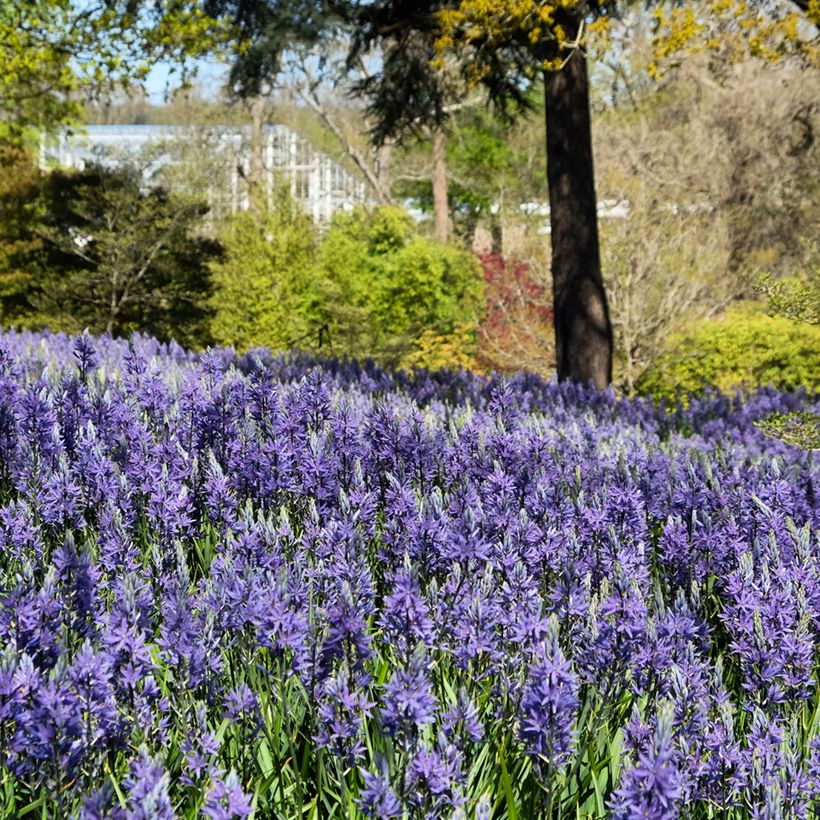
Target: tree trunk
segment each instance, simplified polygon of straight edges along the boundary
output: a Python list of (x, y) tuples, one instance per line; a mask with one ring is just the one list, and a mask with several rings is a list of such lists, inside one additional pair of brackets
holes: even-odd
[(503, 227), (499, 213), (493, 213), (490, 217), (491, 250), (493, 254), (503, 255)]
[(589, 105), (589, 86), (585, 54), (576, 49), (560, 71), (544, 72), (547, 143), (547, 171), (549, 188), (554, 312), (558, 380), (572, 379), (585, 383), (592, 382), (600, 390), (611, 384), (613, 339), (600, 262)]
[(248, 191), (249, 208), (253, 214), (261, 213), (263, 191), (262, 187), (263, 173), (263, 158), (265, 145), (263, 128), (266, 102), (265, 97), (260, 94), (251, 99), (249, 103), (251, 122), (249, 168), (246, 180)]
[(387, 138), (377, 149), (376, 165), (377, 169), (377, 178), (380, 195), (383, 200), (389, 204), (391, 188), (391, 164), (393, 149), (393, 141)]
[(449, 214), (447, 185), (446, 146), (446, 137), (443, 127), (439, 125), (435, 125), (432, 132), (433, 152), (433, 169), (432, 182), (434, 209), (434, 238), (439, 241), (446, 242), (448, 238), (449, 228)]

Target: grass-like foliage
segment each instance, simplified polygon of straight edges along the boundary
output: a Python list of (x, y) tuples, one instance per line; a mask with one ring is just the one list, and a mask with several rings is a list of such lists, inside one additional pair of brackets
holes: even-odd
[(540, 818), (809, 817), (820, 798), (820, 734), (817, 654), (820, 640), (820, 504), (815, 454), (764, 434), (754, 423), (779, 414), (818, 412), (817, 398), (768, 390), (733, 399), (716, 393), (669, 408), (519, 376), (504, 382), (454, 373), (389, 373), (373, 367), (211, 351), (200, 357), (138, 337), (131, 342), (8, 334), (0, 338), (0, 816), (102, 818)]

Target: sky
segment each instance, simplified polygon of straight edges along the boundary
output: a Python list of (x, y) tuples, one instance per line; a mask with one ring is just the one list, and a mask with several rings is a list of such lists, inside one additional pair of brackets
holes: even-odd
[[(228, 66), (213, 59), (202, 59), (195, 62), (197, 73), (193, 81), (200, 85), (206, 98), (216, 97), (225, 80), (228, 70)], [(179, 77), (171, 73), (171, 64), (163, 63), (158, 63), (152, 70), (146, 81), (146, 88), (151, 102), (155, 104), (162, 104), (165, 100), (166, 90), (172, 90), (179, 86)]]

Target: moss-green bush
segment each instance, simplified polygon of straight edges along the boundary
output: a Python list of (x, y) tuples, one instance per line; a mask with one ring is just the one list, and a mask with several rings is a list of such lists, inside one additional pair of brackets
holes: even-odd
[(475, 331), (483, 305), (483, 276), (476, 258), (467, 251), (420, 236), (409, 214), (396, 207), (360, 208), (337, 214), (322, 234), (284, 191), (268, 213), (235, 215), (221, 238), (226, 251), (224, 259), (213, 268), (215, 282), (213, 336), (219, 342), (244, 350), (262, 344), (278, 351), (292, 346), (315, 347), (321, 338), (326, 346), (321, 352), (358, 358), (370, 358), (389, 366), (465, 366), (471, 362)]
[(811, 389), (820, 387), (820, 327), (798, 322), (787, 318), (768, 316), (756, 309), (736, 309), (717, 319), (708, 320), (670, 338), (666, 352), (640, 377), (637, 387), (639, 393), (656, 397), (673, 397), (678, 391), (693, 392), (710, 385), (728, 392), (737, 387), (751, 388), (771, 384), (780, 389), (793, 390), (803, 386)]
[(231, 345), (241, 351), (258, 346), (265, 346), (275, 350), (288, 349), (295, 339), (302, 338), (312, 329), (303, 304), (312, 279), (311, 269), (318, 241), (313, 223), (284, 189), (278, 192), (273, 208), (261, 213), (241, 212), (229, 218), (220, 237), (225, 253), (223, 258), (212, 266), (215, 289), (212, 299), (214, 314), (211, 327), (212, 336), (218, 344)]
[(459, 343), (464, 326), (476, 326), (483, 303), (483, 278), (476, 258), (461, 249), (428, 239), (418, 234), (412, 220), (404, 210), (393, 207), (381, 207), (373, 209), (359, 208), (334, 216), (318, 247), (304, 315), (327, 328), (336, 354), (360, 358), (370, 357), (382, 364), (394, 366), (430, 365), (431, 361), (441, 364), (442, 344), (431, 346), (430, 339), (444, 340), (444, 348), (458, 350), (457, 361), (447, 362), (450, 366), (463, 366), (466, 347)]

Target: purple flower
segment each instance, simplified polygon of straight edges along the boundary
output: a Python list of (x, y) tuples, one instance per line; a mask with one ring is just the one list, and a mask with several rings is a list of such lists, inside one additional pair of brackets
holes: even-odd
[(87, 751), (112, 746), (119, 741), (122, 727), (115, 698), (110, 664), (106, 655), (95, 652), (87, 640), (75, 656), (68, 671), (68, 680), (73, 690), (82, 715), (83, 733), (83, 742)]
[(417, 574), (406, 567), (402, 567), (395, 574), (390, 585), (391, 591), (385, 598), (380, 621), (386, 637), (398, 651), (402, 657), (408, 657), (420, 642), (429, 649), (433, 646), (435, 630), (429, 612), (429, 607), (419, 588)]
[(334, 677), (328, 678), (322, 686), (318, 701), (318, 712), (320, 724), (315, 740), (321, 746), (328, 749), (341, 758), (345, 765), (352, 765), (364, 754), (364, 722), (370, 714), (373, 704), (364, 692), (351, 688), (351, 680), (347, 667), (343, 665)]
[(175, 816), (169, 794), (169, 776), (157, 758), (150, 757), (145, 749), (140, 749), (139, 758), (131, 762), (130, 772), (124, 783), (127, 800), (127, 807), (125, 813), (126, 820), (174, 820)]
[(205, 800), (202, 810), (204, 816), (213, 820), (240, 820), (249, 816), (251, 812), (251, 798), (243, 790), (235, 773), (231, 770), (225, 778), (216, 777), (206, 791)]
[(816, 801), (820, 800), (820, 736), (817, 735), (810, 740), (808, 748), (809, 752), (808, 756), (807, 765), (808, 784), (809, 794), (812, 800)]
[(457, 738), (463, 743), (468, 740), (474, 743), (480, 743), (484, 736), (484, 729), (477, 708), (463, 687), (459, 692), (456, 702), (442, 715), (442, 728), (444, 735), (450, 738)]
[[(502, 744), (526, 788), (608, 766), (609, 750), (622, 739), (617, 782), (606, 783), (613, 816), (663, 818), (714, 811), (806, 818), (820, 801), (820, 746), (807, 722), (818, 697), (816, 662), (820, 645), (820, 500), (814, 457), (762, 435), (753, 424), (773, 412), (820, 411), (817, 395), (762, 390), (746, 396), (705, 395), (663, 406), (521, 374), (502, 379), (461, 373), (391, 372), (370, 364), (214, 349), (202, 356), (134, 334), (130, 341), (0, 331), (0, 766), (26, 800), (43, 794), (47, 814), (170, 819), (177, 812), (245, 818), (254, 804), (245, 793), (281, 769), (286, 789), (256, 811), (289, 813), (324, 778), (344, 774), (348, 795), (368, 817), (449, 816), (490, 820), (499, 783), (486, 795), (486, 775)], [(265, 721), (279, 722), (299, 748), (296, 758), (259, 740)], [(564, 784), (561, 809), (571, 815), (587, 787)], [(340, 814), (336, 791), (323, 789), (322, 813)]]
[(98, 359), (93, 341), (86, 328), (81, 336), (75, 338), (73, 354), (80, 372), (81, 378), (85, 379), (88, 374), (97, 366)]
[(672, 711), (667, 707), (658, 716), (652, 739), (647, 748), (639, 752), (634, 766), (623, 773), (620, 786), (615, 792), (611, 816), (617, 820), (627, 820), (640, 817), (649, 820), (676, 820), (679, 814), (681, 798), (683, 794), (681, 773), (679, 772), (672, 728)]
[(124, 820), (128, 816), (124, 810), (115, 804), (115, 794), (111, 782), (105, 784), (98, 790), (84, 797), (82, 807), (79, 811), (78, 820)]
[(72, 527), (80, 530), (85, 524), (83, 509), (83, 493), (81, 487), (70, 473), (69, 467), (65, 461), (61, 461), (59, 467), (45, 479), (39, 501), (40, 512), (43, 522), (54, 527)]
[(437, 704), (427, 672), (427, 662), (423, 653), (416, 651), (406, 667), (396, 669), (391, 678), (384, 688), (381, 718), (384, 729), (390, 735), (406, 734), (414, 735), (423, 727), (434, 722)]
[(461, 792), (463, 777), (461, 756), (455, 746), (444, 742), (433, 748), (423, 744), (412, 753), (407, 770), (407, 778), (404, 799), (409, 806), (432, 820), (447, 815), (464, 801)]
[(698, 776), (697, 796), (711, 801), (716, 807), (729, 808), (736, 806), (743, 791), (749, 783), (749, 773), (745, 755), (735, 735), (731, 703), (725, 702), (719, 706), (719, 715), (714, 719), (710, 719), (705, 731), (700, 749), (701, 761), (694, 767)]
[(377, 764), (378, 771), (374, 773), (366, 770), (360, 770), (365, 785), (360, 790), (357, 802), (358, 807), (366, 816), (375, 820), (394, 820), (403, 816), (401, 803), (391, 785), (388, 765), (384, 759), (378, 759)]
[(726, 586), (726, 605), (721, 617), (730, 635), (729, 648), (738, 656), (744, 675), (743, 687), (750, 693), (749, 709), (756, 703), (775, 709), (794, 699), (808, 699), (814, 690), (814, 669), (815, 641), (810, 628), (812, 618), (803, 586), (804, 582), (793, 566), (785, 562), (775, 544), (771, 544), (766, 555), (756, 562), (753, 554), (748, 552), (740, 556), (738, 568), (729, 576)]
[(215, 759), (219, 751), (219, 745), (215, 733), (208, 727), (206, 705), (199, 701), (189, 711), (190, 724), (188, 731), (181, 744), (184, 763), (182, 782), (190, 786), (200, 785), (207, 777), (216, 775)]
[(571, 754), (575, 731), (574, 727), (579, 707), (578, 679), (559, 647), (557, 623), (553, 619), (548, 639), (537, 648), (520, 705), (519, 735), (529, 754), (543, 758), (549, 768), (560, 767), (566, 763)]
[(234, 722), (249, 721), (254, 724), (259, 718), (259, 702), (255, 693), (243, 682), (230, 690), (226, 699), (226, 716)]

